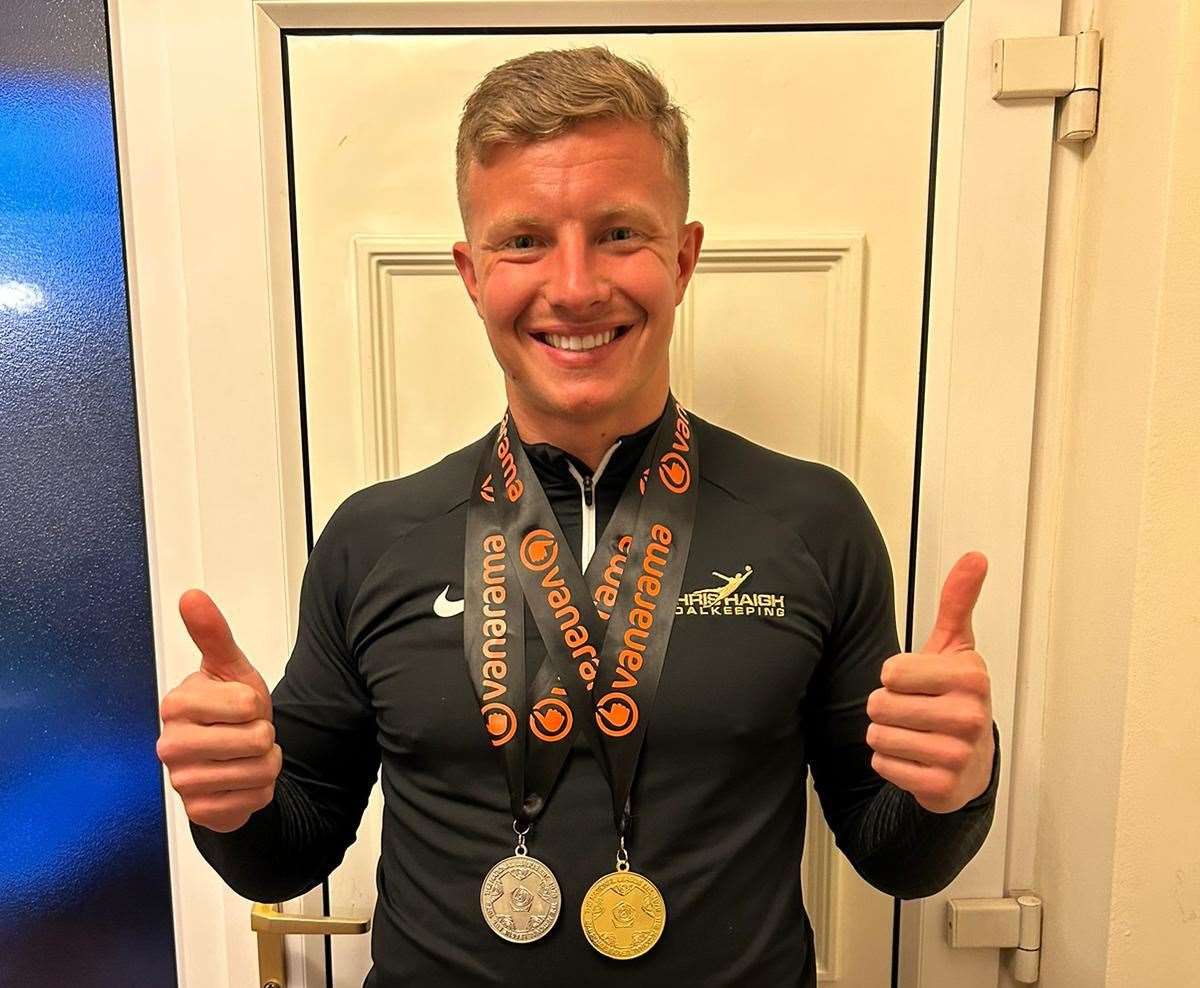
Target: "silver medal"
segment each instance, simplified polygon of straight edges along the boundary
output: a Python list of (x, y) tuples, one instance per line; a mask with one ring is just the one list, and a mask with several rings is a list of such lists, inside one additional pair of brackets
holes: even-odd
[(480, 902), (484, 918), (493, 931), (503, 939), (516, 943), (532, 942), (544, 936), (554, 926), (561, 908), (561, 893), (556, 879), (547, 866), (523, 852), (524, 848), (520, 845), (518, 853), (499, 862), (489, 871), (481, 887)]

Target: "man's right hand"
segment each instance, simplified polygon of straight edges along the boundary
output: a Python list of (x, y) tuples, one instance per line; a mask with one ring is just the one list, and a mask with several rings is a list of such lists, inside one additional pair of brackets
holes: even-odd
[(230, 832), (244, 825), (252, 813), (270, 803), (282, 764), (282, 751), (275, 741), (270, 693), (264, 681), (234, 641), (227, 622), (212, 600), (201, 590), (186, 591), (178, 602), (181, 616), (201, 655), (201, 667), (165, 696), (159, 708), (163, 726), (155, 751), (168, 770), (171, 784), (182, 798), (189, 820), (215, 831)]

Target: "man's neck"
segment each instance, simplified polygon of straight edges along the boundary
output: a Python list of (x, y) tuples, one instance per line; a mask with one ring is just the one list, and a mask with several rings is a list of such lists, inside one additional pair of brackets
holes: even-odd
[(524, 443), (549, 443), (578, 458), (594, 471), (614, 442), (619, 438), (636, 432), (658, 419), (661, 415), (667, 399), (668, 390), (664, 388), (660, 395), (656, 392), (603, 416), (583, 418), (572, 418), (544, 414), (510, 398), (510, 407), (520, 437)]

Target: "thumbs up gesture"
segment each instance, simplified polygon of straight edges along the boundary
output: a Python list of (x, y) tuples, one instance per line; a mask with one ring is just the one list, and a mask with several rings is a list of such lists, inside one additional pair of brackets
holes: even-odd
[(282, 766), (282, 751), (275, 741), (270, 694), (265, 683), (233, 639), (226, 620), (211, 599), (200, 590), (188, 590), (179, 601), (180, 616), (201, 654), (201, 667), (164, 696), (159, 712), (164, 725), (155, 750), (168, 770), (171, 784), (182, 798), (189, 820), (213, 830), (225, 833), (241, 827), (253, 813), (273, 800), (275, 783)]
[(881, 777), (912, 793), (921, 806), (936, 813), (954, 812), (988, 789), (994, 756), (990, 680), (984, 660), (976, 650), (971, 617), (987, 571), (987, 559), (981, 552), (968, 552), (957, 561), (943, 585), (935, 627), (920, 652), (895, 654), (884, 662), (881, 672), (882, 687), (869, 694), (866, 709), (870, 722), (865, 739), (873, 751), (871, 766)]

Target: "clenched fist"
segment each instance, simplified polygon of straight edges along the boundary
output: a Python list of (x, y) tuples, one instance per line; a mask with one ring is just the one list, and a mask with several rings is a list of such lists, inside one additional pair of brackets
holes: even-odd
[(866, 710), (870, 720), (865, 741), (874, 751), (871, 764), (877, 774), (914, 795), (919, 804), (932, 812), (953, 812), (988, 789), (995, 751), (992, 723), (990, 679), (984, 660), (976, 650), (971, 617), (987, 571), (987, 559), (981, 552), (970, 552), (960, 558), (945, 580), (934, 630), (919, 653), (898, 653), (885, 661), (881, 671), (882, 687), (869, 695)]
[(225, 619), (211, 599), (200, 590), (188, 590), (179, 601), (180, 614), (201, 655), (201, 667), (165, 696), (159, 710), (164, 725), (155, 750), (169, 772), (170, 783), (182, 798), (187, 815), (194, 822), (215, 831), (227, 832), (240, 828), (254, 812), (271, 802), (282, 765), (282, 751), (275, 741), (270, 694), (264, 681), (236, 644)]

